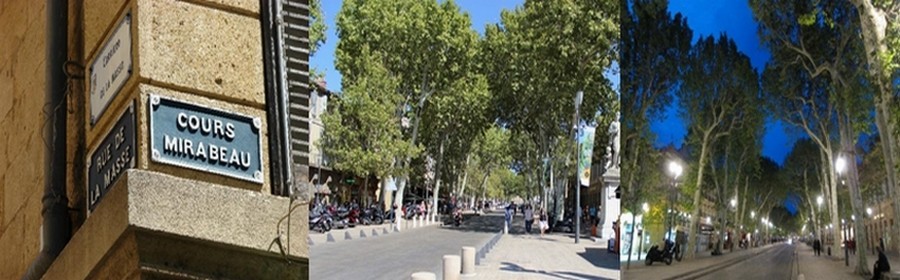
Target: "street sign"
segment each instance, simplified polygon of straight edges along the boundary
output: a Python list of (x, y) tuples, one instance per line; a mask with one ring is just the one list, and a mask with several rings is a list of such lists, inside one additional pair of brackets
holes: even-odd
[(127, 13), (100, 50), (90, 65), (90, 89), (91, 123), (93, 125), (97, 123), (100, 117), (131, 75), (132, 71), (131, 14)]
[(87, 175), (87, 199), (89, 212), (93, 211), (98, 203), (116, 181), (126, 170), (134, 167), (136, 154), (135, 145), (135, 120), (134, 107), (132, 103), (122, 114), (114, 125), (95, 149), (89, 152), (85, 171)]
[(260, 118), (251, 117), (232, 112), (209, 108), (152, 94), (149, 98), (151, 159), (156, 162), (213, 173), (257, 183), (263, 183), (263, 177), (260, 128), (262, 123)]

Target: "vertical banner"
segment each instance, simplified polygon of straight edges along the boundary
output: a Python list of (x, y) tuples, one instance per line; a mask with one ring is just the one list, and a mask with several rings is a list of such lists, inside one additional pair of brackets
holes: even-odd
[(586, 187), (590, 185), (591, 173), (591, 159), (593, 151), (595, 128), (590, 126), (587, 126), (582, 129), (578, 140), (580, 148), (578, 159), (578, 165), (579, 182), (581, 186)]

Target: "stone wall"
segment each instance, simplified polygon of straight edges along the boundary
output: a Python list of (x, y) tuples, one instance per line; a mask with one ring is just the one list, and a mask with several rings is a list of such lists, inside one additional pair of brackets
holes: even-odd
[(4, 27), (0, 35), (0, 132), (0, 198), (0, 253), (0, 279), (19, 279), (40, 250), (41, 203), (44, 181), (44, 141), (42, 131), (45, 118), (44, 114), (46, 23), (45, 1), (11, 0), (0, 2), (0, 26)]

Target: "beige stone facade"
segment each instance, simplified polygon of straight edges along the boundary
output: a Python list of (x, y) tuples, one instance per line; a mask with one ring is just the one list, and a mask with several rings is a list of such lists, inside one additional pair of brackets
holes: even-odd
[[(71, 239), (44, 275), (44, 279), (148, 279), (186, 277), (246, 279), (251, 278), (306, 279), (309, 253), (306, 201), (273, 195), (271, 178), (265, 173), (262, 184), (157, 162), (151, 159), (148, 102), (151, 94), (262, 119), (259, 129), (262, 171), (270, 173), (269, 132), (263, 60), (260, 0), (69, 0), (68, 46), (69, 74), (67, 129), (67, 193), (73, 228)], [(0, 253), (0, 279), (20, 279), (40, 252), (45, 149), (42, 131), (45, 124), (45, 63), (47, 19), (45, 1), (13, 0), (0, 3), (0, 81), (0, 173)], [(117, 117), (131, 105), (135, 108), (136, 165), (116, 180), (89, 215), (87, 209), (85, 164), (88, 154), (100, 144), (117, 121)], [(123, 18), (131, 17), (131, 75), (95, 122), (91, 121), (90, 86), (84, 79), (92, 75), (90, 66)]]
[(44, 179), (44, 150), (42, 128), (45, 119), (43, 112), (45, 83), (46, 19), (44, 1), (0, 1), (0, 24), (4, 31), (0, 33), (0, 125), (3, 129), (0, 135), (0, 251), (5, 252), (0, 255), (0, 279), (19, 279), (40, 250), (41, 202)]

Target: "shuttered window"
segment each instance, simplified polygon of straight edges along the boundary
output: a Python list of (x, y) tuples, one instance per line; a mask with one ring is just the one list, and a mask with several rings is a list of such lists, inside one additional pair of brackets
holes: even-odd
[(269, 123), (270, 162), (272, 173), (272, 190), (274, 194), (287, 196), (296, 193), (302, 200), (309, 200), (305, 193), (308, 176), (310, 144), (309, 129), (310, 84), (309, 75), (309, 0), (279, 0), (273, 1), (261, 0), (262, 20), (266, 84), (267, 111)]

